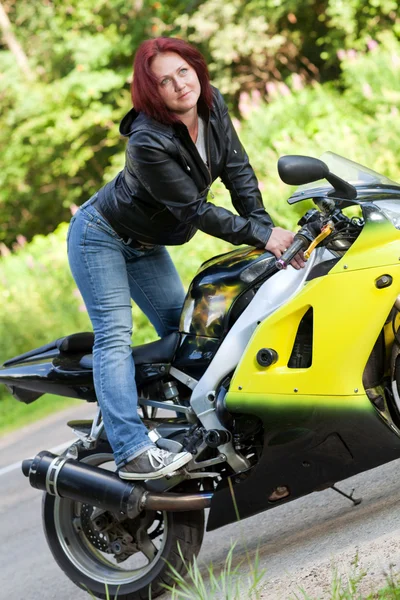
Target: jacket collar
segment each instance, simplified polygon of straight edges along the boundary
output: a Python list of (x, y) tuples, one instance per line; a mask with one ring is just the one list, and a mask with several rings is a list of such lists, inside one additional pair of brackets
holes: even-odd
[(123, 118), (120, 124), (119, 130), (122, 136), (128, 137), (136, 131), (149, 128), (165, 134), (171, 134), (172, 130), (171, 126), (163, 124), (148, 116), (142, 112), (137, 112), (133, 107)]
[[(120, 134), (123, 136), (128, 137), (138, 130), (147, 129), (151, 129), (172, 137), (173, 135), (182, 131), (187, 131), (187, 127), (182, 123), (178, 123), (175, 125), (166, 125), (141, 112), (137, 112), (133, 107), (123, 118), (119, 127)], [(208, 108), (200, 98), (198, 105), (198, 114), (208, 123), (210, 116), (210, 112)]]

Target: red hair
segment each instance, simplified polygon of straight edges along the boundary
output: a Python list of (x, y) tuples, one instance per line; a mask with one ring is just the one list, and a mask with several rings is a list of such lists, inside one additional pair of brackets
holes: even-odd
[(213, 98), (208, 69), (203, 55), (194, 47), (183, 40), (176, 38), (158, 37), (142, 42), (137, 51), (134, 62), (134, 75), (131, 87), (131, 94), (134, 107), (139, 112), (143, 112), (158, 121), (165, 124), (174, 124), (180, 120), (168, 109), (158, 90), (158, 82), (151, 70), (151, 62), (156, 55), (167, 52), (174, 52), (179, 55), (195, 70), (200, 83), (201, 91), (199, 99), (211, 110)]

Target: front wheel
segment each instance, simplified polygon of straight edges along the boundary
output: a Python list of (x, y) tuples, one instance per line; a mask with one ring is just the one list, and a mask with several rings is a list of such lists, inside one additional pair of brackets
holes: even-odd
[[(178, 512), (144, 511), (136, 518), (119, 521), (109, 512), (100, 511), (90, 505), (44, 494), (43, 503), (43, 525), (49, 547), (58, 565), (75, 584), (96, 596), (103, 599), (117, 595), (118, 600), (145, 600), (156, 597), (165, 592), (165, 585), (173, 585), (173, 579), (170, 574), (170, 565), (181, 574), (185, 569), (183, 561), (188, 562), (199, 553), (204, 531), (204, 511)], [(91, 451), (82, 452), (78, 460), (94, 466), (115, 469), (112, 453), (108, 445), (104, 444)]]

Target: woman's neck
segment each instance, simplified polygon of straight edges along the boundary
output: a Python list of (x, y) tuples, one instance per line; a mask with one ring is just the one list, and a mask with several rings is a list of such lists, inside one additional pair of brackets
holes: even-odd
[(177, 115), (181, 122), (185, 124), (189, 132), (189, 134), (194, 143), (196, 142), (198, 133), (198, 119), (197, 106), (192, 109), (188, 113), (182, 114)]

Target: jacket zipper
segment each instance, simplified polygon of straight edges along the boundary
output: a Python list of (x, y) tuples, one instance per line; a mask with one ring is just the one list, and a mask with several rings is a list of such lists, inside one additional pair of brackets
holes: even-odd
[(210, 142), (209, 144), (210, 137), (209, 133), (210, 129), (210, 118), (208, 119), (207, 128), (207, 155), (208, 161), (207, 168), (210, 178), (210, 183), (207, 189), (210, 194), (212, 199), (216, 198), (215, 197), (215, 196), (211, 190), (212, 181), (212, 177), (210, 165), (211, 165), (210, 154)]
[[(208, 164), (206, 164), (200, 156), (198, 152), (195, 144), (188, 134), (188, 141), (194, 146), (195, 150), (206, 170), (209, 176), (209, 182), (208, 186), (203, 190), (209, 192), (211, 197), (214, 200), (215, 196), (211, 190), (212, 180), (212, 176), (211, 171), (209, 165), (211, 164), (210, 157), (210, 146), (209, 141), (210, 137), (209, 133), (210, 125), (210, 119), (207, 125), (207, 152)], [(187, 166), (187, 168), (190, 172), (190, 167), (188, 166), (186, 160), (184, 160)], [(182, 152), (181, 155), (182, 157)]]

